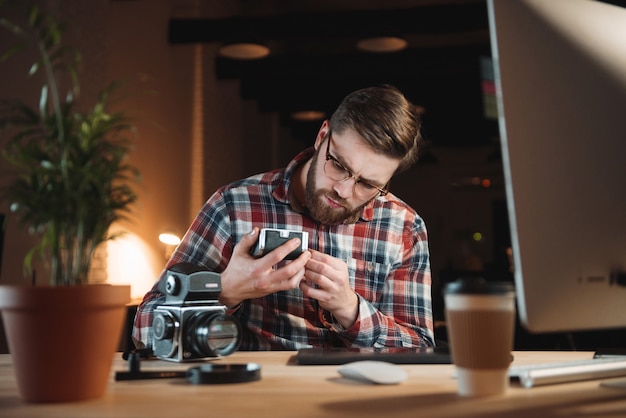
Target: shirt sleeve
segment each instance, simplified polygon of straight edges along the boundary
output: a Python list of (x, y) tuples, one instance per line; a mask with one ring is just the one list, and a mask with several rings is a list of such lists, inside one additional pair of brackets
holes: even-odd
[(149, 292), (147, 292), (138, 308), (134, 321), (134, 326), (132, 332), (132, 339), (136, 348), (143, 348), (153, 346), (152, 335), (151, 329), (154, 310), (158, 305), (164, 302), (165, 298), (157, 289), (157, 282)]

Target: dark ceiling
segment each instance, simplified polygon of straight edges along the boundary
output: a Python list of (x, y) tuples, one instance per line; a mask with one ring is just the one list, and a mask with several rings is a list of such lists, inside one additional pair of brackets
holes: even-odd
[[(266, 43), (273, 50), (269, 57), (256, 61), (239, 61), (217, 57), (216, 70), (218, 79), (240, 79), (242, 98), (257, 100), (260, 112), (280, 112), (281, 122), (292, 129), (293, 137), (312, 141), (321, 122), (308, 123), (296, 122), (289, 117), (293, 111), (315, 108), (330, 114), (346, 94), (361, 87), (386, 83), (398, 86), (412, 102), (425, 108), (422, 118), (424, 135), (432, 146), (474, 146), (492, 143), (497, 137), (497, 121), (485, 117), (483, 109), (481, 58), (491, 56), (486, 0), (361, 0), (355, 1), (311, 0), (242, 0), (236, 13), (224, 18), (171, 18), (168, 37), (172, 44), (203, 42), (225, 43), (250, 40)], [(410, 44), (405, 51), (391, 53), (368, 53), (357, 50), (356, 41), (361, 38), (390, 35), (403, 37)]]
[[(295, 110), (320, 109), (330, 115), (345, 94), (358, 88), (385, 83), (397, 85), (414, 104), (424, 106), (423, 123), (424, 135), (434, 145), (474, 145), (490, 142), (497, 130), (495, 122), (484, 118), (482, 108), (480, 57), (490, 55), (487, 10), (485, 0), (453, 1), (415, 1), (368, 2), (364, 1), (304, 2), (298, 7), (299, 1), (242, 1), (241, 14), (226, 18), (174, 18), (170, 20), (169, 39), (172, 44), (199, 42), (224, 43), (243, 40), (253, 40), (267, 44), (273, 50), (269, 57), (256, 61), (240, 61), (224, 58), (216, 59), (217, 79), (240, 79), (242, 98), (257, 100), (260, 112), (279, 111), (282, 123), (291, 127), (293, 136), (299, 139), (312, 140), (321, 122), (306, 123), (293, 121), (289, 115)], [(410, 43), (405, 51), (391, 53), (368, 53), (357, 50), (356, 43), (359, 38), (390, 35), (401, 36)], [(254, 15), (245, 9), (254, 3)], [(267, 3), (266, 12), (258, 3)]]

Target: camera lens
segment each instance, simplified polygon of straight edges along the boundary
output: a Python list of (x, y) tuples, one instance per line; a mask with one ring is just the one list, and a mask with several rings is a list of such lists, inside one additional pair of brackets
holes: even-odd
[(206, 312), (198, 314), (191, 319), (187, 335), (188, 341), (193, 348), (202, 356), (226, 356), (234, 352), (239, 347), (241, 330), (239, 322), (232, 316), (224, 313)]

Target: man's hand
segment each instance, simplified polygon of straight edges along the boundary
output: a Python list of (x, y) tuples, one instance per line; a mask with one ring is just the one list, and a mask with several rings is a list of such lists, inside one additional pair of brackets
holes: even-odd
[(279, 291), (297, 288), (304, 275), (305, 265), (312, 255), (309, 251), (305, 251), (297, 258), (278, 269), (273, 268), (301, 244), (299, 239), (295, 238), (288, 241), (284, 244), (260, 258), (254, 258), (250, 253), (251, 248), (257, 243), (259, 228), (255, 227), (250, 233), (246, 234), (238, 244), (234, 247), (232, 256), (226, 269), (221, 273), (222, 289), (219, 302), (227, 306), (232, 306), (246, 299), (261, 297)]
[(305, 279), (300, 282), (300, 287), (305, 297), (310, 297), (317, 300), (321, 307), (329, 311), (344, 328), (352, 327), (358, 316), (358, 297), (350, 285), (347, 266), (345, 262), (323, 253), (310, 249), (311, 257), (306, 264)]

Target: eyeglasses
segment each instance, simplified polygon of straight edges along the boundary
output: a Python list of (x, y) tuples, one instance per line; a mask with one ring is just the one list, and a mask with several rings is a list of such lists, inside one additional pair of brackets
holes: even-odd
[(365, 199), (372, 198), (376, 193), (380, 193), (381, 196), (385, 196), (389, 191), (385, 187), (381, 188), (370, 183), (362, 180), (355, 176), (354, 176), (352, 172), (341, 164), (335, 157), (330, 154), (330, 144), (332, 137), (329, 130), (328, 136), (328, 140), (326, 152), (326, 160), (324, 164), (324, 173), (332, 180), (340, 182), (345, 181), (351, 178), (354, 179), (353, 194), (360, 199)]

